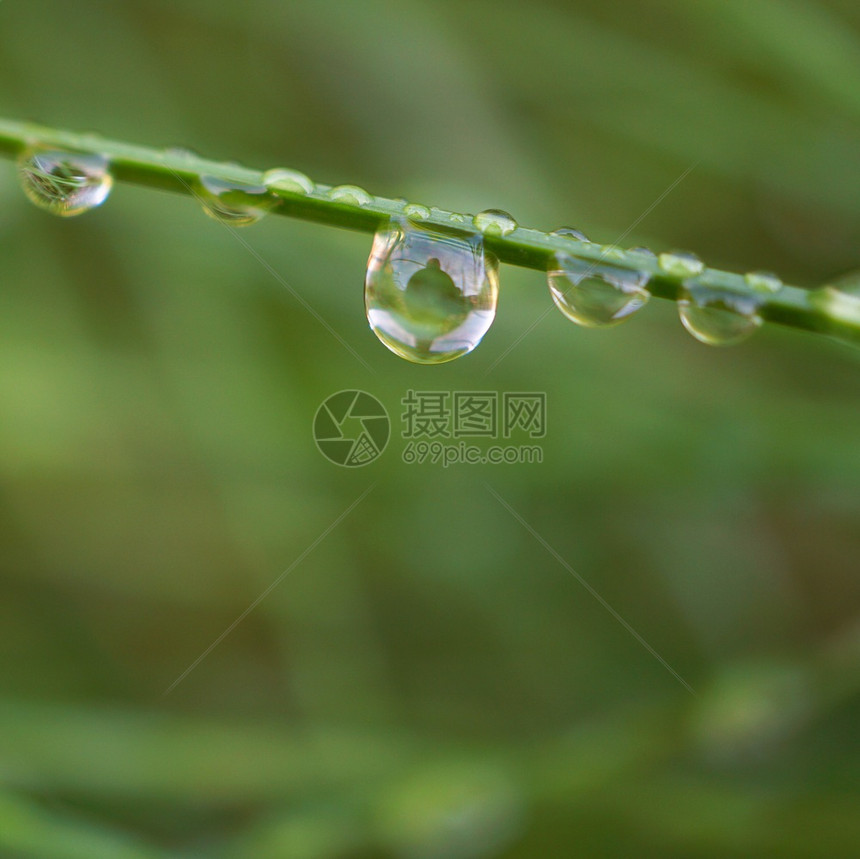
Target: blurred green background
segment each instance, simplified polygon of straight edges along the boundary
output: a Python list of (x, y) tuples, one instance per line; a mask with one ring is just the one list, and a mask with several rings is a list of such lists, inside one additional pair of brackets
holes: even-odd
[[(281, 857), (852, 856), (860, 854), (860, 622), (860, 463), (857, 352), (819, 337), (768, 327), (736, 350), (708, 349), (682, 331), (673, 304), (656, 300), (629, 324), (606, 333), (578, 329), (554, 311), (487, 375), (488, 368), (551, 303), (539, 273), (504, 267), (498, 320), (476, 353), (442, 367), (411, 366), (385, 350), (366, 326), (361, 297), (369, 236), (272, 217), (241, 235), (373, 368), (371, 374), (246, 251), (186, 198), (120, 185), (102, 210), (66, 222), (27, 204), (10, 163), (0, 163), (0, 855), (4, 857)], [(775, 270), (788, 282), (812, 287), (860, 264), (860, 9), (855, 0), (578, 2), (217, 2), (8, 0), (0, 5), (0, 113), (154, 146), (181, 145), (262, 168), (288, 164), (315, 177), (466, 212), (500, 206), (531, 227), (577, 226), (598, 241), (613, 242), (693, 163), (693, 171), (624, 241), (693, 250), (718, 267)], [(546, 391), (549, 423), (541, 466), (405, 466), (397, 421), (406, 390)], [(383, 400), (396, 424), (384, 457), (364, 469), (340, 469), (321, 458), (310, 435), (314, 412), (327, 395), (359, 387)], [(695, 689), (693, 696), (487, 491), (485, 481)], [(163, 693), (283, 571), (292, 571), (168, 696)], [(320, 542), (319, 538), (374, 481), (375, 489)]]

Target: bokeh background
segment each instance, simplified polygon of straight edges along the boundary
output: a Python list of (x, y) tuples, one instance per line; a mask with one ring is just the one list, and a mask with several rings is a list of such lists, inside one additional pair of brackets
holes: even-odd
[[(192, 199), (121, 185), (100, 211), (66, 221), (32, 208), (17, 188), (13, 164), (0, 162), (0, 852), (11, 858), (310, 857), (848, 856), (859, 855), (860, 469), (858, 352), (822, 337), (769, 327), (730, 351), (701, 346), (681, 329), (673, 304), (656, 300), (629, 324), (605, 333), (578, 329), (554, 311), (488, 374), (487, 370), (551, 302), (541, 275), (504, 266), (498, 320), (476, 353), (442, 367), (411, 366), (383, 349), (366, 326), (361, 295), (369, 236), (272, 217), (241, 235), (373, 368), (371, 374)], [(812, 287), (860, 265), (860, 9), (854, 0), (494, 2), (282, 2), (8, 0), (0, 5), (0, 113), (155, 146), (181, 145), (262, 168), (288, 164), (330, 184), (346, 182), (463, 212), (501, 206), (530, 227), (577, 226), (598, 241), (613, 242), (692, 164), (696, 169), (629, 234), (624, 244), (690, 248), (720, 268), (776, 270), (787, 282)], [(311, 437), (312, 416), (325, 396), (348, 387), (373, 392), (397, 419), (406, 390), (546, 391), (549, 424), (541, 466), (405, 466), (398, 426), (384, 457), (364, 469), (340, 469), (320, 457)], [(535, 538), (537, 533), (695, 690), (693, 695)], [(164, 691), (291, 564), (291, 573), (167, 696)], [(372, 483), (376, 488), (320, 541), (320, 537)], [(487, 488), (485, 482), (529, 524), (531, 534)]]

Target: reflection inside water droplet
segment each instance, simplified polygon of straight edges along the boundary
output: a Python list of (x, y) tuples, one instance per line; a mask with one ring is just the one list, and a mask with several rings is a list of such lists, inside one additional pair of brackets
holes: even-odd
[(709, 345), (731, 345), (748, 339), (764, 322), (758, 312), (765, 296), (741, 294), (708, 286), (695, 278), (684, 283), (677, 303), (680, 319), (687, 331), (699, 341)]
[(588, 262), (563, 253), (553, 255), (553, 267), (548, 273), (548, 282), (552, 298), (559, 310), (570, 320), (584, 327), (597, 328), (611, 327), (620, 323), (642, 308), (650, 298), (646, 285), (649, 279), (648, 272), (624, 269), (610, 264)]
[(415, 363), (434, 364), (449, 361), (473, 350), (490, 327), (494, 318), (498, 292), (498, 267), (495, 258), (483, 252), (483, 239), (477, 235), (416, 226), (403, 218), (392, 218), (388, 225), (376, 234), (369, 260), (365, 288), (365, 302), (368, 321), (375, 334), (391, 351)]
[(235, 226), (246, 226), (257, 222), (279, 203), (277, 199), (270, 195), (265, 185), (258, 186), (229, 181), (203, 174), (196, 183), (195, 193), (202, 205), (205, 213), (216, 220)]
[(79, 154), (54, 150), (24, 152), (18, 163), (19, 177), (23, 191), (34, 204), (54, 214), (65, 217), (79, 215), (100, 205), (108, 198), (113, 182), (107, 157), (95, 154)]

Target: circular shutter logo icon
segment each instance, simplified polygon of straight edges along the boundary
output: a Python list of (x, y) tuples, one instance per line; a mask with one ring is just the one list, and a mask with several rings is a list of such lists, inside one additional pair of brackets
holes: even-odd
[(333, 463), (346, 467), (359, 467), (375, 461), (384, 451), (390, 436), (390, 420), (382, 403), (370, 394), (356, 390), (346, 390), (331, 395), (318, 407), (313, 424), (313, 433), (316, 444), (321, 453)]

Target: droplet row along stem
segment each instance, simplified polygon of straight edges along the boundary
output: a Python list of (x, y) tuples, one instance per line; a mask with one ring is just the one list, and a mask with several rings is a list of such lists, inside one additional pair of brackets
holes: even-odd
[[(0, 118), (0, 155), (17, 157), (28, 148), (53, 148), (108, 157), (114, 180), (191, 195), (201, 175), (252, 186), (264, 184), (265, 172), (237, 165), (203, 158), (109, 140), (93, 134), (81, 134)], [(314, 184), (312, 193), (284, 190), (278, 192), (279, 202), (272, 213), (374, 234), (391, 216), (402, 216), (411, 204), (403, 200), (374, 196), (362, 205), (352, 199), (331, 199), (332, 185)], [(860, 311), (851, 303), (830, 300), (829, 294), (787, 286), (763, 299), (758, 312), (763, 320), (801, 329), (825, 333), (860, 343)], [(520, 226), (510, 232), (485, 233), (485, 249), (502, 262), (545, 272), (551, 266), (554, 253), (567, 252), (587, 261), (597, 262), (604, 258), (604, 245), (583, 242), (573, 249), (571, 239)], [(649, 275), (649, 293), (660, 298), (675, 300), (681, 299), (684, 279), (663, 271), (655, 261), (644, 261), (631, 251), (612, 256), (613, 265), (635, 271), (645, 270)], [(709, 287), (735, 294), (749, 293), (750, 288), (743, 275), (707, 268), (697, 279)], [(424, 222), (427, 227), (463, 228), (463, 216), (434, 207)]]

